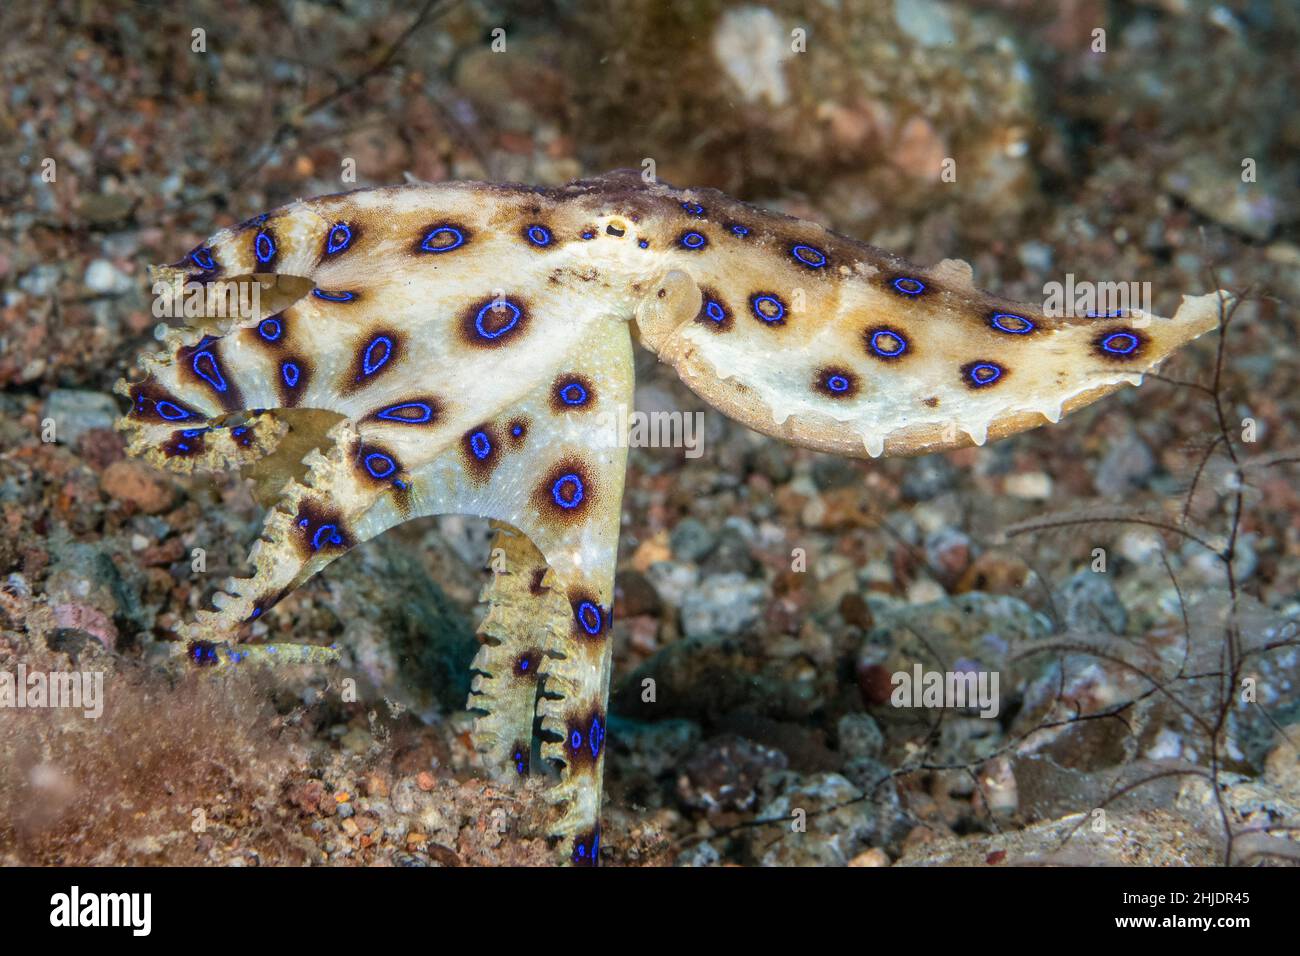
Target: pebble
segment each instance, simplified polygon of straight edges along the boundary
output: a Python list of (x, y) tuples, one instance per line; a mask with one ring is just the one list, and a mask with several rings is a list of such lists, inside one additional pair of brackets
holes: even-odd
[(892, 865), (887, 853), (882, 849), (873, 847), (861, 853), (848, 862), (849, 867), (886, 867)]
[(945, 456), (938, 454), (926, 456), (910, 462), (901, 482), (900, 489), (903, 497), (912, 501), (927, 501), (953, 489), (958, 473)]
[(1066, 580), (1059, 590), (1058, 598), (1064, 623), (1069, 630), (1083, 633), (1102, 634), (1123, 634), (1127, 625), (1127, 613), (1108, 575), (1087, 570), (1076, 573)]
[(950, 45), (957, 41), (946, 4), (933, 0), (894, 0), (894, 16), (902, 31), (922, 46), (927, 47)]
[(722, 573), (733, 572), (748, 576), (756, 570), (757, 565), (751, 553), (750, 546), (751, 538), (733, 525), (727, 524), (718, 535), (716, 546), (707, 562), (708, 570), (713, 573)]
[(1150, 448), (1135, 434), (1130, 433), (1112, 443), (1098, 467), (1093, 481), (1098, 493), (1109, 496), (1116, 496), (1142, 487), (1155, 470), (1156, 460)]
[(925, 542), (925, 553), (928, 564), (946, 580), (954, 580), (964, 572), (971, 559), (972, 544), (968, 535), (952, 526), (927, 535)]
[(1046, 500), (1052, 498), (1053, 484), (1050, 476), (1041, 471), (1010, 474), (1004, 479), (1003, 490), (1007, 495), (1026, 500)]
[(709, 740), (685, 761), (677, 783), (677, 793), (684, 804), (692, 809), (710, 811), (751, 809), (756, 802), (759, 779), (770, 770), (784, 770), (788, 765), (787, 757), (780, 751), (733, 734), (728, 734)]
[[(763, 866), (845, 865), (868, 847), (869, 842), (880, 833), (882, 821), (876, 802), (860, 799), (861, 793), (848, 779), (836, 773), (822, 773), (801, 777), (792, 775), (783, 791), (763, 805), (758, 813), (759, 819), (787, 821), (751, 830), (751, 852)], [(806, 832), (795, 829), (795, 821), (803, 820)]]
[(839, 488), (849, 487), (860, 483), (862, 479), (861, 466), (849, 459), (824, 455), (815, 460), (812, 467), (812, 479), (817, 488), (823, 492)]
[(84, 390), (54, 389), (47, 398), (45, 405), (45, 416), (54, 420), (56, 441), (74, 445), (80, 437), (92, 429), (112, 429), (119, 416), (117, 404), (113, 397), (106, 393)]
[(61, 271), (59, 267), (51, 265), (39, 265), (22, 276), (18, 282), (19, 288), (31, 295), (44, 298), (52, 295), (56, 288), (61, 277)]
[(644, 615), (656, 615), (661, 610), (662, 602), (654, 586), (646, 575), (636, 570), (619, 571), (616, 576), (615, 595), (615, 605), (618, 609), (618, 616), (623, 619), (635, 618)]
[(675, 607), (681, 607), (688, 593), (695, 588), (699, 580), (699, 570), (690, 565), (674, 561), (661, 561), (649, 566), (646, 570), (646, 575), (657, 594), (668, 604)]
[(96, 259), (88, 265), (83, 282), (93, 292), (104, 294), (120, 294), (130, 291), (134, 285), (133, 280), (121, 271), (112, 263), (104, 259)]
[(171, 508), (176, 501), (177, 495), (175, 487), (154, 468), (138, 460), (122, 460), (110, 464), (101, 475), (100, 483), (104, 492), (113, 499), (131, 504), (146, 514), (158, 514)]
[(837, 732), (840, 752), (844, 755), (846, 760), (861, 758), (877, 758), (884, 747), (884, 736), (879, 724), (867, 713), (850, 713), (842, 717), (837, 725)]
[(700, 521), (694, 518), (688, 517), (680, 521), (669, 535), (673, 554), (678, 559), (697, 564), (712, 552), (717, 542), (715, 535)]
[(767, 596), (767, 589), (763, 583), (750, 580), (740, 573), (725, 573), (706, 578), (695, 588), (686, 593), (681, 608), (682, 631), (689, 637), (712, 635), (736, 635), (742, 633), (758, 621)]

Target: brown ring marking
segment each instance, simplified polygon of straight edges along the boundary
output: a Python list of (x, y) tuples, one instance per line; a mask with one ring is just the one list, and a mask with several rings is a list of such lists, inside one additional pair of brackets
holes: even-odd
[(475, 348), (500, 348), (516, 340), (527, 332), (531, 322), (531, 312), (526, 302), (518, 296), (488, 296), (473, 302), (463, 310), (457, 324), (458, 335), (462, 344)]
[(403, 360), (406, 349), (406, 334), (390, 328), (380, 327), (368, 330), (355, 344), (353, 360), (339, 383), (339, 393), (345, 395), (352, 394), (376, 381), (382, 376), (389, 374)]
[(401, 398), (396, 401), (368, 412), (361, 420), (365, 422), (406, 427), (422, 427), (427, 428), (437, 426), (445, 410), (442, 400), (436, 396), (424, 394), (418, 394)]
[(729, 332), (734, 326), (734, 313), (723, 298), (715, 289), (707, 287), (701, 287), (701, 307), (695, 318), (695, 322), (703, 325), (711, 331), (717, 333)]
[[(549, 402), (552, 413), (563, 414), (571, 412), (584, 412), (594, 408), (597, 397), (595, 387), (587, 376), (575, 373), (566, 373), (558, 376), (552, 384), (549, 395)], [(574, 385), (580, 392), (582, 400), (577, 402), (566, 401), (566, 397), (573, 400), (580, 393), (574, 390)]]
[[(1148, 349), (1150, 338), (1145, 332), (1129, 326), (1114, 326), (1098, 333), (1093, 339), (1092, 346), (1094, 354), (1106, 361), (1116, 363), (1124, 363), (1142, 359)], [(1121, 353), (1114, 351), (1115, 346), (1126, 347), (1130, 338), (1132, 342), (1131, 350)]]
[(580, 588), (572, 588), (568, 595), (573, 615), (571, 629), (574, 639), (580, 642), (603, 641), (608, 637), (611, 623), (612, 610), (601, 606), (595, 594)]
[(607, 739), (606, 717), (603, 711), (598, 708), (594, 708), (585, 714), (566, 718), (563, 746), (566, 764), (570, 772), (579, 772), (590, 773), (596, 769), (604, 752)]
[(501, 460), (502, 441), (496, 426), (490, 423), (481, 423), (464, 432), (461, 442), (461, 457), (463, 468), (475, 483), (481, 484), (489, 479)]
[(298, 405), (306, 391), (314, 375), (314, 368), (306, 358), (300, 355), (292, 354), (280, 357), (276, 370), (276, 386), (282, 407), (294, 407)]
[(824, 396), (838, 401), (853, 398), (858, 394), (860, 387), (858, 376), (849, 370), (839, 366), (826, 366), (817, 370), (814, 375), (813, 388)]
[[(914, 352), (914, 346), (901, 331), (889, 326), (880, 325), (867, 328), (863, 331), (862, 338), (864, 350), (869, 357), (886, 362), (895, 362), (903, 360)], [(894, 344), (902, 344), (902, 349), (890, 355), (891, 349), (885, 337), (892, 337)]]
[(575, 455), (568, 455), (551, 466), (535, 487), (531, 497), (533, 506), (541, 519), (551, 526), (574, 526), (584, 521), (599, 495), (590, 467), (583, 459)]
[(206, 414), (181, 401), (170, 392), (161, 387), (152, 377), (130, 387), (131, 410), (127, 413), (130, 419), (148, 422), (158, 422), (181, 426), (202, 427), (208, 420)]
[(182, 347), (177, 350), (176, 361), (180, 378), (184, 383), (207, 391), (227, 412), (245, 409), (241, 391), (222, 363), (218, 348), (221, 338), (205, 336), (195, 345)]
[[(464, 248), (473, 240), (474, 233), (461, 222), (448, 220), (431, 222), (421, 229), (408, 250), (415, 257), (437, 261), (439, 256)], [(433, 237), (434, 232), (443, 229), (454, 230), (460, 234), (460, 241), (456, 242), (454, 234), (450, 232), (442, 233), (440, 237), (445, 240), (434, 246), (426, 248), (425, 244), (426, 240)]]
[(293, 520), (295, 532), (293, 539), (300, 555), (306, 560), (318, 555), (339, 555), (354, 546), (340, 510), (304, 497), (299, 503), (298, 509)]

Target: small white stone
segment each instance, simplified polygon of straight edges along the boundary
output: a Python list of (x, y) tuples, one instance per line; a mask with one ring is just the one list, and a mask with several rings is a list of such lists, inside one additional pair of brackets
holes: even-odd
[(1017, 498), (1029, 500), (1045, 500), (1051, 497), (1053, 488), (1050, 476), (1043, 471), (1010, 474), (1005, 480), (1003, 487), (1006, 494)]
[(104, 259), (95, 259), (87, 268), (84, 280), (85, 284), (92, 292), (109, 294), (126, 292), (130, 290), (133, 284), (131, 279), (110, 262)]

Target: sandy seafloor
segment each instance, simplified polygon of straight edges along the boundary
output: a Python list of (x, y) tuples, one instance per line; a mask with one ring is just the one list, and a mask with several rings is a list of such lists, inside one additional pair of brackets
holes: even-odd
[[(1034, 302), (1048, 280), (1150, 281), (1157, 313), (1170, 315), (1184, 292), (1250, 291), (1227, 334), (1217, 396), (1240, 466), (1227, 459), (1214, 403), (1213, 383), (1219, 340), (1210, 334), (1169, 361), (1165, 377), (1004, 442), (911, 460), (848, 461), (780, 445), (706, 410), (706, 455), (688, 461), (679, 449), (632, 449), (620, 553), (603, 862), (615, 865), (1150, 863), (1289, 863), (1299, 851), (1300, 497), (1297, 480), (1297, 161), (1300, 6), (1279, 1), (899, 0), (750, 4), (709, 0), (392, 4), (377, 1), (149, 4), (15, 1), (0, 14), (0, 669), (103, 671), (106, 709), (97, 721), (65, 710), (0, 710), (0, 863), (470, 865), (549, 862), (538, 790), (493, 784), (469, 746), (464, 705), (487, 531), (478, 519), (426, 519), (398, 528), (341, 559), (258, 622), (244, 638), (339, 645), (342, 671), (241, 672), (223, 679), (169, 665), (174, 626), (243, 561), (263, 514), (239, 473), (178, 478), (124, 457), (112, 385), (154, 341), (147, 265), (173, 260), (216, 230), (298, 197), (419, 178), (559, 183), (652, 158), (665, 182), (714, 187), (930, 263), (952, 255), (971, 261), (979, 285)], [(889, 706), (889, 674), (915, 665), (998, 670), (1003, 698), (1000, 716)], [(638, 408), (699, 411), (705, 406), (645, 353), (638, 360)], [(1007, 536), (1015, 523), (1060, 514), (1064, 529)], [(1234, 575), (1186, 530), (1220, 551), (1233, 541)], [(339, 672), (358, 679), (359, 700), (339, 700)], [(645, 675), (657, 680), (658, 702), (640, 701)], [(191, 572), (192, 548), (207, 550), (207, 572)], [(806, 549), (807, 571), (790, 570), (791, 549)], [(793, 809), (807, 810), (807, 832), (789, 827)]]

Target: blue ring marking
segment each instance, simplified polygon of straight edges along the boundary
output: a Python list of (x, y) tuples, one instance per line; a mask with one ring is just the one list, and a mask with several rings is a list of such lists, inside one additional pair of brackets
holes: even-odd
[(570, 749), (576, 751), (581, 749), (582, 743), (582, 737), (580, 731), (575, 729), (571, 732), (570, 739)]
[[(1016, 314), (999, 312), (993, 315), (990, 322), (993, 328), (1004, 333), (1020, 335), (1027, 334), (1033, 331), (1036, 327), (1034, 323), (1026, 317)], [(1008, 325), (1006, 320), (1021, 323), (1020, 328), (1013, 325)]]
[[(600, 634), (603, 627), (603, 614), (599, 606), (590, 601), (584, 601), (579, 604), (575, 616), (581, 628), (590, 636), (596, 636)], [(594, 615), (595, 623), (591, 624), (588, 620), (588, 615)]]
[[(372, 375), (384, 366), (391, 358), (393, 354), (393, 342), (388, 336), (380, 335), (368, 344), (363, 355), (362, 368), (362, 375), (367, 376)], [(383, 345), (383, 355), (377, 359), (372, 354), (375, 349)]]
[(397, 470), (396, 462), (388, 455), (378, 452), (371, 452), (364, 458), (364, 465), (371, 476), (378, 479), (387, 478)]
[(480, 430), (472, 434), (470, 440), (470, 447), (472, 452), (479, 461), (486, 460), (492, 453), (492, 444), (490, 439), (486, 432)]
[(525, 657), (520, 660), (520, 669), (527, 672), (529, 665), (529, 660)]
[(281, 337), (283, 329), (281, 322), (277, 319), (272, 317), (262, 320), (258, 327), (258, 333), (265, 341), (272, 342), (278, 341)]
[(716, 323), (723, 323), (726, 319), (726, 312), (723, 306), (715, 300), (706, 298), (704, 312), (708, 318)]
[[(1000, 378), (1003, 372), (1002, 368), (993, 363), (979, 362), (970, 367), (968, 377), (971, 383), (976, 387), (984, 387), (992, 384)], [(991, 374), (984, 378), (979, 377), (979, 373), (986, 370)]]
[(682, 234), (679, 240), (679, 244), (684, 248), (694, 251), (703, 248), (707, 245), (707, 239), (703, 234), (693, 231), (689, 231)]
[(848, 390), (850, 386), (850, 382), (845, 376), (837, 374), (830, 375), (826, 382), (827, 388), (833, 392), (838, 393), (844, 392)]
[(200, 268), (202, 271), (209, 272), (216, 270), (216, 264), (210, 249), (205, 247), (192, 251), (189, 256), (190, 261)]
[[(424, 237), (420, 247), (423, 251), (431, 253), (443, 253), (463, 246), (466, 240), (462, 231), (450, 225), (442, 225), (434, 228)], [(449, 244), (436, 244), (435, 241), (439, 236), (449, 235), (453, 238)]]
[[(217, 391), (223, 393), (227, 391), (228, 385), (222, 374), (214, 353), (206, 349), (195, 353), (192, 359), (192, 368), (196, 375), (203, 379)], [(200, 361), (206, 357), (210, 366), (210, 372), (204, 371), (200, 366)]]
[(211, 429), (207, 427), (202, 428), (188, 429), (182, 431), (182, 437), (192, 438), (197, 437), (211, 430)]
[(804, 244), (795, 244), (790, 251), (792, 256), (804, 266), (815, 269), (824, 267), (828, 261), (825, 253), (815, 247)]
[(703, 217), (706, 213), (705, 208), (697, 202), (691, 201), (684, 201), (679, 205), (689, 214), (698, 217)]
[(524, 431), (524, 427), (520, 424), (514, 424), (511, 429), (511, 433), (514, 437), (518, 437), (522, 435)]
[(297, 387), (299, 383), (301, 375), (301, 371), (298, 365), (291, 361), (285, 361), (281, 367), (281, 373), (282, 379), (288, 388), (293, 389)]
[(740, 237), (745, 237), (750, 235), (751, 230), (746, 226), (737, 223), (730, 226), (730, 230), (732, 233)]
[[(383, 420), (407, 424), (422, 424), (431, 421), (434, 413), (431, 406), (423, 402), (408, 402), (386, 407), (375, 413), (376, 418)], [(414, 410), (419, 417), (412, 417), (405, 413), (409, 410)]]
[[(475, 321), (475, 330), (480, 337), (490, 340), (496, 339), (514, 329), (523, 314), (519, 306), (507, 299), (498, 302), (494, 301), (482, 307), (477, 314)], [(495, 331), (490, 332), (485, 329), (484, 324), (485, 317), (489, 311), (498, 311), (502, 309), (508, 310), (512, 313), (508, 322), (503, 326)]]
[[(554, 502), (560, 507), (566, 510), (574, 509), (581, 504), (585, 496), (585, 491), (582, 480), (576, 473), (570, 473), (560, 477), (554, 482), (551, 492)], [(562, 490), (570, 490), (568, 498), (562, 494)]]
[(255, 255), (258, 261), (263, 264), (269, 263), (275, 257), (277, 250), (276, 244), (271, 234), (263, 230), (258, 232), (254, 244)]
[(312, 290), (312, 295), (317, 298), (327, 301), (336, 302), (344, 302), (351, 301), (356, 298), (356, 293), (349, 291), (328, 291), (317, 288)]
[[(1123, 331), (1117, 331), (1104, 336), (1099, 343), (1103, 350), (1111, 354), (1124, 356), (1132, 354), (1140, 345), (1140, 340), (1134, 333)], [(1117, 339), (1128, 340), (1127, 348), (1113, 344)]]
[(331, 229), (327, 237), (326, 253), (332, 255), (345, 249), (351, 244), (353, 237), (350, 227), (344, 223), (337, 223)]
[(155, 403), (155, 408), (161, 417), (169, 421), (176, 421), (185, 420), (193, 417), (192, 414), (174, 403), (166, 400), (161, 400)]
[(1087, 311), (1086, 317), (1095, 319), (1098, 318), (1104, 318), (1108, 319), (1115, 318), (1121, 318), (1125, 317), (1125, 310), (1121, 309), (1112, 312), (1105, 312)]
[[(264, 609), (261, 608), (254, 608), (250, 616), (250, 620), (255, 619), (261, 615)], [(268, 650), (274, 651), (273, 644)]]
[[(774, 296), (765, 294), (756, 297), (751, 300), (751, 310), (755, 316), (762, 321), (769, 324), (776, 324), (783, 321), (786, 311), (784, 303)], [(759, 307), (764, 302), (770, 303), (775, 306), (777, 310), (776, 314), (770, 316), (764, 313)]]
[(602, 743), (603, 743), (604, 731), (600, 723), (599, 718), (593, 718), (592, 725), (588, 735), (588, 739), (590, 748), (593, 758), (598, 758)]
[(315, 531), (311, 543), (312, 551), (319, 550), (323, 545), (322, 537), (328, 530), (328, 542), (334, 544), (342, 544), (342, 539), (335, 525), (331, 524), (323, 524)]
[(645, 249), (649, 247), (649, 243), (648, 240), (642, 239), (638, 242), (639, 248)]
[[(877, 329), (872, 335), (869, 342), (870, 348), (878, 355), (885, 358), (892, 358), (903, 354), (908, 348), (907, 340), (902, 334), (890, 329)], [(893, 338), (898, 346), (892, 351), (881, 346), (879, 339), (885, 336)]]
[(514, 760), (517, 773), (521, 775), (526, 772), (523, 756), (521, 751), (517, 750), (514, 755)]
[(540, 247), (544, 247), (550, 244), (553, 238), (551, 231), (542, 225), (535, 224), (529, 226), (526, 231), (526, 238), (534, 245)]
[[(577, 406), (585, 404), (588, 399), (588, 391), (577, 381), (566, 384), (559, 392), (559, 396), (566, 405)], [(577, 394), (572, 394), (575, 389)]]
[(910, 296), (916, 296), (925, 292), (926, 288), (925, 284), (918, 279), (907, 276), (895, 278), (891, 283), (894, 289), (902, 294)]
[(595, 233), (591, 230), (587, 230), (581, 233), (581, 238), (585, 240), (591, 240), (595, 238)]
[(395, 479), (393, 482), (393, 486), (400, 490), (405, 490), (409, 487), (405, 482), (399, 479)]

